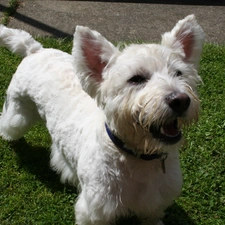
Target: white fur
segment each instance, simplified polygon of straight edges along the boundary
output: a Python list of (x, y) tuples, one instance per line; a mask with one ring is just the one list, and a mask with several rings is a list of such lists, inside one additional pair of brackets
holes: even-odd
[[(61, 174), (61, 180), (79, 186), (80, 192), (75, 207), (77, 225), (108, 225), (120, 216), (128, 216), (133, 213), (140, 217), (145, 225), (163, 224), (161, 220), (165, 210), (180, 194), (182, 182), (178, 151), (181, 144), (181, 140), (173, 144), (166, 144), (154, 137), (150, 129), (151, 125), (159, 126), (175, 119), (178, 119), (178, 126), (187, 125), (198, 118), (199, 103), (196, 91), (196, 84), (201, 80), (197, 73), (204, 33), (192, 15), (178, 22), (172, 31), (165, 34), (162, 39), (162, 45), (151, 44), (131, 45), (121, 51), (97, 32), (85, 27), (78, 26), (74, 36), (74, 44), (72, 56), (66, 53), (53, 49), (45, 49), (25, 32), (0, 26), (0, 44), (25, 57), (13, 77), (7, 91), (7, 97), (0, 120), (0, 135), (7, 140), (19, 139), (37, 120), (42, 119), (46, 121), (46, 125), (52, 138), (51, 167)], [(124, 142), (126, 146), (138, 154), (169, 153), (165, 163), (166, 170), (163, 174), (161, 159), (146, 161), (126, 153), (114, 145), (108, 136), (105, 129), (106, 122), (111, 131)], [(183, 93), (190, 98), (190, 105), (180, 116), (176, 115), (165, 100), (172, 93)], [(136, 75), (141, 75), (146, 80), (142, 83), (136, 83), (129, 80)], [(177, 70), (182, 71), (182, 76), (175, 76)]]
[(3, 46), (9, 48), (12, 52), (20, 55), (23, 57), (24, 57), (33, 53), (42, 48), (41, 44), (33, 39), (30, 34), (22, 30), (13, 29), (9, 29), (6, 27), (2, 25), (0, 25), (0, 31), (1, 29), (0, 38), (0, 46)]

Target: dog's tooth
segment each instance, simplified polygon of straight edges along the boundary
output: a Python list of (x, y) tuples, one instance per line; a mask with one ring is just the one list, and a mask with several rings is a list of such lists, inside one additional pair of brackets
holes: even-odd
[(160, 132), (161, 134), (165, 134), (163, 127), (160, 127)]

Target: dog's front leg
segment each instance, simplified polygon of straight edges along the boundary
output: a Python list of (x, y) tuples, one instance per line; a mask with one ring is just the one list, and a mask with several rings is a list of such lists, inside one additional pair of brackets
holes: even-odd
[(90, 198), (89, 200), (86, 196), (88, 195), (83, 191), (82, 191), (79, 196), (77, 201), (75, 205), (76, 223), (76, 225), (111, 225), (110, 221), (109, 221), (105, 218), (104, 214), (101, 209), (102, 208), (98, 208), (98, 205), (93, 204), (93, 201), (92, 203)]

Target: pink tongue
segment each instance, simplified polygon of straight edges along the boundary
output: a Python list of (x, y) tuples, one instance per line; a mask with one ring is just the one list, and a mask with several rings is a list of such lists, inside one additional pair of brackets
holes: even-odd
[(167, 135), (172, 136), (176, 136), (179, 132), (179, 128), (178, 130), (174, 121), (172, 121), (172, 122), (168, 124), (163, 126), (164, 133)]

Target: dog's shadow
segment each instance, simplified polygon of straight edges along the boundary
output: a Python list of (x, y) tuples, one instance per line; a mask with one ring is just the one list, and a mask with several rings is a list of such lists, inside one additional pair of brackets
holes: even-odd
[[(71, 186), (60, 183), (60, 178), (50, 167), (50, 149), (43, 147), (30, 146), (23, 137), (22, 139), (10, 143), (11, 147), (17, 155), (18, 165), (32, 174), (42, 183), (53, 192), (58, 191), (64, 191), (69, 194), (70, 193), (77, 193), (76, 188)], [(174, 205), (169, 208), (166, 212), (166, 216), (163, 220), (165, 225), (196, 225), (187, 214), (182, 207), (175, 203)], [(136, 225), (140, 224), (139, 219), (135, 216), (128, 218), (122, 218), (117, 221), (115, 225)]]
[[(166, 210), (164, 220), (163, 218), (164, 225), (196, 225), (196, 224), (188, 215), (182, 207), (175, 203), (171, 206), (171, 207)], [(116, 225), (141, 225), (139, 219), (135, 216), (132, 217), (124, 219), (122, 217), (121, 219), (117, 221)]]
[(192, 220), (181, 206), (176, 203), (173, 204), (173, 205), (166, 210), (165, 216), (163, 220), (165, 225), (196, 225), (196, 223)]
[[(196, 224), (188, 215), (182, 207), (175, 203), (171, 206), (171, 207), (167, 209), (165, 213), (165, 217), (163, 219), (164, 225), (196, 225)], [(133, 216), (129, 218), (120, 218), (116, 223), (116, 225), (141, 225), (141, 223), (139, 219), (135, 216)]]
[(76, 188), (71, 186), (67, 184), (62, 184), (60, 181), (60, 176), (50, 168), (50, 149), (44, 147), (30, 146), (23, 137), (20, 140), (14, 141), (10, 143), (11, 147), (16, 154), (17, 156), (17, 162), (20, 168), (22, 168), (27, 171), (27, 172), (32, 174), (43, 184), (49, 189), (53, 192), (58, 191), (64, 191), (70, 193), (76, 193)]

